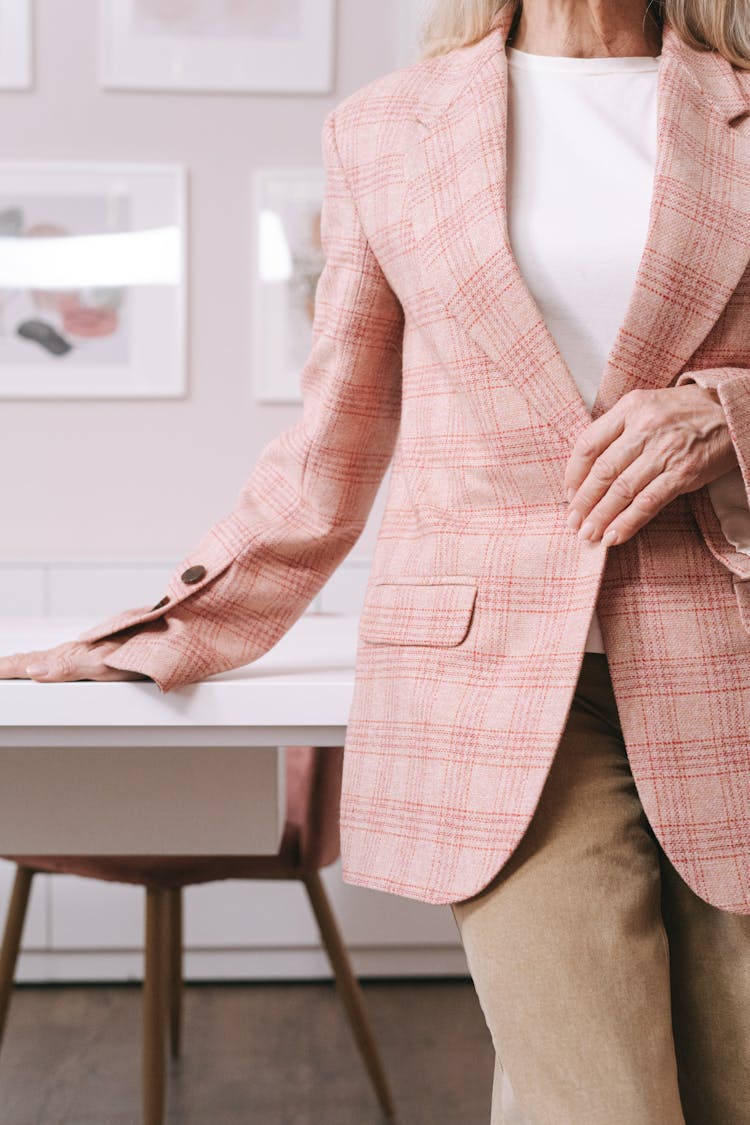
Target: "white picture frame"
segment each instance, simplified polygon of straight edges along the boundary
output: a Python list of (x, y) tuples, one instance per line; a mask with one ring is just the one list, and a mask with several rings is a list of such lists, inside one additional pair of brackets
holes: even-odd
[(227, 0), (186, 0), (176, 5), (173, 0), (99, 0), (99, 82), (104, 88), (142, 90), (321, 93), (332, 92), (335, 0), (246, 0), (241, 4)]
[(0, 0), (0, 90), (26, 90), (32, 86), (32, 17), (30, 0)]
[(186, 168), (178, 164), (97, 163), (82, 161), (0, 162), (0, 398), (176, 398), (186, 394), (186, 303), (187, 297)]
[(322, 167), (267, 168), (255, 168), (253, 180), (253, 226), (255, 242), (255, 261), (252, 302), (254, 395), (257, 401), (265, 403), (301, 402), (300, 375), (311, 350), (315, 295), (318, 281), (324, 265), (324, 256), (320, 241), (320, 220), (325, 189), (325, 173)]

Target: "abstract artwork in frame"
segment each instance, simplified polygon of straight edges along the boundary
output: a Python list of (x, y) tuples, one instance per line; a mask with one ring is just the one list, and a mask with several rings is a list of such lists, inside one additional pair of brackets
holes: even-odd
[(99, 0), (99, 80), (104, 88), (121, 89), (254, 92), (330, 92), (332, 87), (334, 0)]
[(32, 83), (32, 25), (30, 0), (0, 0), (0, 90), (25, 90), (30, 88)]
[(255, 169), (254, 178), (254, 226), (256, 245), (256, 267), (254, 273), (254, 299), (252, 304), (254, 389), (256, 400), (264, 402), (301, 402), (300, 375), (311, 350), (316, 288), (325, 261), (319, 233), (325, 180), (323, 168)]
[(186, 302), (186, 172), (182, 165), (58, 162), (0, 162), (0, 398), (120, 398), (183, 397), (186, 390), (185, 306)]

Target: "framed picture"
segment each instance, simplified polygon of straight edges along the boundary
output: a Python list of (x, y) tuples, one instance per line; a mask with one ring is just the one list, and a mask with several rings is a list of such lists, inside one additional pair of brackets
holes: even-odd
[(178, 165), (69, 162), (0, 162), (0, 398), (51, 398), (180, 397), (185, 394), (186, 213), (186, 172)]
[(0, 90), (27, 89), (32, 85), (32, 46), (31, 7), (30, 0), (0, 0)]
[(331, 92), (332, 84), (334, 0), (99, 0), (99, 77), (105, 88), (258, 92)]
[(254, 277), (253, 326), (254, 342), (253, 353), (255, 398), (264, 402), (301, 402), (300, 375), (311, 348), (315, 292), (325, 261), (320, 238), (320, 223), (326, 176), (322, 168), (266, 169), (256, 169), (254, 176), (254, 225), (257, 251)]

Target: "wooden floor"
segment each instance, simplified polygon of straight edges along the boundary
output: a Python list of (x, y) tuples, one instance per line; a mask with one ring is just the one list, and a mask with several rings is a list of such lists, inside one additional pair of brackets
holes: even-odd
[[(167, 1125), (380, 1125), (383, 1121), (332, 982), (265, 983), (186, 987), (183, 1058), (170, 1068), (167, 1101)], [(69, 987), (21, 987), (15, 991), (0, 1059), (0, 1120), (3, 1125), (138, 1125), (140, 1116), (140, 989), (136, 987)], [(488, 1125), (494, 1055), (490, 1039), (471, 981), (459, 979), (361, 982), (397, 1107), (397, 1125)]]

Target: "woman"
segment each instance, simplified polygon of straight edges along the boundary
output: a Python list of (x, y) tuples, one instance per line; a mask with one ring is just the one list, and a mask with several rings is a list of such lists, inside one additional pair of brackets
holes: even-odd
[(157, 605), (126, 610), (56, 649), (5, 657), (0, 675), (50, 680), (153, 678), (162, 691), (247, 663), (268, 650), (296, 620), (357, 540), (388, 464), (393, 470), (360, 621), (355, 688), (345, 747), (341, 823), (344, 881), (452, 907), (497, 1054), (491, 1121), (583, 1125), (747, 1125), (750, 1036), (750, 508), (750, 20), (741, 0), (524, 0), (442, 0), (428, 26), (424, 59), (363, 86), (328, 114), (322, 131), (327, 180), (321, 235), (327, 261), (317, 289), (312, 350), (303, 370), (303, 418), (265, 447), (231, 511), (182, 561)]

